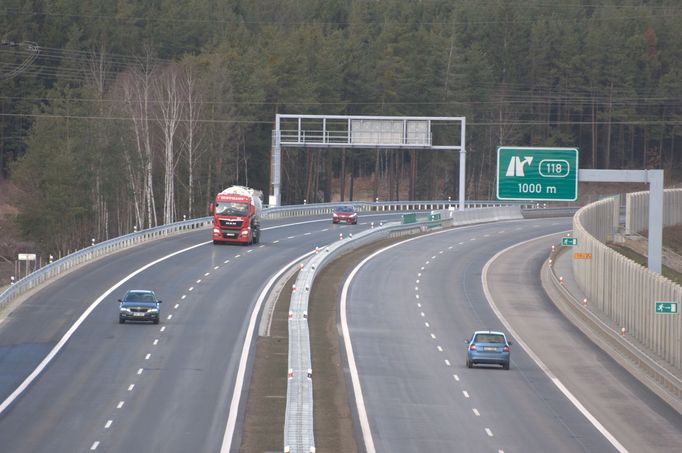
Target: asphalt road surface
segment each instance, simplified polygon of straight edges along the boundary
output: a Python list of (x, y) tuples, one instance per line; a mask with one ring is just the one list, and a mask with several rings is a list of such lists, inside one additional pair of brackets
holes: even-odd
[[(491, 308), (483, 288), (482, 273), (487, 263), (500, 251), (524, 241), (571, 229), (571, 219), (539, 219), (501, 222), (451, 230), (401, 243), (373, 257), (359, 270), (349, 286), (346, 311), (352, 354), (348, 356), (350, 373), (357, 379), (363, 398), (355, 394), (360, 428), (357, 435), (368, 452), (454, 452), (458, 451), (533, 452), (682, 451), (682, 418), (589, 342), (560, 316), (539, 285), (540, 268), (548, 254), (550, 241), (513, 250), (491, 264), (489, 288), (493, 300), (518, 334), (558, 371), (556, 382), (563, 380), (576, 391), (568, 398), (518, 343), (512, 346), (511, 370), (483, 366), (468, 370), (465, 366), (466, 340), (475, 329), (507, 330)], [(570, 398), (576, 398), (586, 409), (587, 417)]]
[[(62, 452), (91, 451), (122, 452), (212, 452), (221, 450), (247, 329), (258, 295), (272, 275), (292, 260), (349, 232), (369, 227), (369, 221), (396, 220), (396, 215), (361, 216), (359, 226), (332, 225), (329, 217), (299, 218), (288, 221), (265, 222), (261, 244), (253, 246), (213, 246), (208, 230), (176, 236), (123, 251), (79, 268), (38, 291), (9, 313), (0, 321), (0, 401), (5, 401), (53, 348), (85, 311), (113, 286), (129, 278), (94, 307), (59, 352), (31, 384), (0, 415), (0, 450), (10, 452)], [(136, 323), (118, 324), (118, 300), (127, 289), (154, 289), (163, 301), (160, 325)], [(241, 423), (238, 416), (230, 451), (239, 449)], [(164, 257), (168, 257), (131, 277), (132, 272)], [(248, 371), (242, 393), (248, 390)]]

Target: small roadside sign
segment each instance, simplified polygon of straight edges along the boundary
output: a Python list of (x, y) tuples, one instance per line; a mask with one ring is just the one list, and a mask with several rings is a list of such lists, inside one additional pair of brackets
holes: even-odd
[(576, 252), (574, 255), (575, 259), (592, 259), (592, 254), (590, 253), (586, 253)]
[(655, 304), (655, 312), (658, 314), (674, 314), (678, 313), (678, 303), (674, 302), (666, 302), (657, 301)]
[(576, 246), (578, 242), (577, 239), (578, 238), (568, 237), (563, 237), (561, 243), (562, 246)]

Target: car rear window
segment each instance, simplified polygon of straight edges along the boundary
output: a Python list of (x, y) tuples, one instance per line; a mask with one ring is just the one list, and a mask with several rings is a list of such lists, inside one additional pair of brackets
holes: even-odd
[(477, 334), (475, 340), (475, 342), (482, 343), (504, 343), (504, 336), (496, 334)]

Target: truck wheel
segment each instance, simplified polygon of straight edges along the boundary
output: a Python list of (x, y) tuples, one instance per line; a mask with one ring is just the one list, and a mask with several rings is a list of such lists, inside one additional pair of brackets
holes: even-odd
[(216, 245), (220, 244), (220, 242), (216, 240), (213, 240), (213, 244)]

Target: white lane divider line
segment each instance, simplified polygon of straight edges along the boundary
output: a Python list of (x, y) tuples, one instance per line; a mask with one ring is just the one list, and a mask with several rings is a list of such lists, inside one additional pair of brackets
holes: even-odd
[(167, 317), (168, 320), (172, 319), (173, 315), (171, 314), (170, 313)]
[(448, 249), (449, 250), (453, 249), (453, 246), (449, 246)]
[(206, 277), (210, 275), (210, 272), (207, 272), (203, 275)]
[(475, 415), (475, 416), (480, 417), (480, 412), (475, 408), (472, 409), (472, 410)]
[(304, 236), (307, 236), (313, 234), (310, 232), (306, 232), (308, 233), (304, 233)]
[(126, 401), (120, 401), (117, 406), (117, 409), (121, 409), (124, 406), (125, 402)]
[(420, 279), (417, 279), (416, 282), (418, 285), (420, 283)]
[(437, 349), (439, 352), (443, 352), (443, 348), (439, 345), (437, 345)]
[(455, 381), (459, 382), (460, 380), (459, 376), (457, 374), (453, 374), (453, 377)]
[(279, 243), (280, 241), (279, 240), (275, 240), (274, 242), (273, 240), (273, 244)]
[(214, 270), (218, 270), (220, 266), (214, 266)]
[(202, 282), (201, 281), (203, 280), (200, 279), (196, 280), (197, 285), (198, 284)]
[(264, 243), (263, 245), (259, 245), (258, 249), (259, 248), (264, 248), (265, 247)]
[(418, 273), (417, 276), (420, 277), (422, 276), (422, 273)]
[(422, 306), (422, 304), (418, 302), (417, 305), (418, 308), (421, 308)]
[(420, 299), (420, 298), (419, 294), (415, 294), (416, 299)]
[(0, 414), (2, 414), (29, 386), (42, 372), (69, 340), (76, 331), (95, 308), (114, 291), (132, 278), (153, 266), (168, 259), (193, 249), (209, 244), (209, 240), (183, 249), (176, 251), (149, 263), (137, 269), (123, 278), (98, 297), (82, 314), (76, 321), (67, 331), (59, 341), (31, 373), (0, 405)]
[(464, 244), (464, 242), (460, 242), (457, 244), (462, 245)]
[(129, 392), (133, 390), (135, 386), (135, 384), (131, 384), (130, 386), (129, 384), (128, 390)]
[(253, 250), (254, 249), (251, 249), (247, 250), (247, 253), (251, 253)]
[(166, 330), (166, 326), (164, 326), (160, 328), (160, 332), (164, 332)]
[(151, 355), (150, 353), (146, 354), (145, 359), (145, 360), (149, 360), (151, 356)]
[(471, 238), (470, 241), (476, 241), (476, 238)]
[(432, 333), (430, 333), (431, 338), (435, 340), (436, 339), (436, 335)]
[(97, 449), (99, 445), (99, 441), (97, 441), (93, 443), (90, 449), (91, 450), (95, 450)]
[[(419, 269), (423, 271), (424, 269), (425, 271), (425, 267), (423, 266)], [(421, 275), (420, 273), (419, 275)]]
[(419, 291), (419, 287), (417, 285), (415, 288), (415, 291)]
[(225, 264), (229, 263), (229, 259), (227, 260), (225, 260), (224, 263)]
[(429, 322), (426, 322), (424, 323), (427, 328), (431, 327), (430, 326)]
[(189, 286), (188, 291), (193, 291), (194, 289), (193, 285), (192, 287), (190, 287)]
[(425, 314), (426, 313), (422, 312), (420, 313), (421, 317), (425, 317)]
[(158, 345), (159, 339), (155, 339), (153, 343), (154, 346)]
[(431, 264), (429, 263), (431, 262), (427, 260), (425, 263), (425, 265)]
[(444, 361), (447, 367), (451, 367), (451, 364), (449, 360), (447, 359), (444, 360)]
[(137, 372), (137, 375), (141, 375), (143, 371), (143, 368), (139, 368)]
[(436, 255), (435, 255), (431, 257), (432, 260), (436, 259)]
[(463, 390), (462, 393), (465, 398), (470, 398), (470, 397), (469, 393), (465, 390)]
[(105, 429), (109, 429), (111, 426), (113, 422), (112, 420), (108, 420), (105, 425), (104, 427)]
[(326, 228), (320, 231), (324, 232), (329, 231), (329, 230), (330, 229)]
[(181, 297), (181, 301), (182, 300), (186, 299), (186, 295), (182, 295)]
[(233, 257), (236, 259), (238, 258), (241, 257), (241, 254), (238, 254)]
[(485, 428), (485, 430), (486, 434), (490, 437), (493, 437), (493, 433), (492, 432), (489, 428)]
[(291, 236), (287, 237), (287, 239), (293, 239), (296, 237), (294, 236)]
[(179, 304), (176, 304), (174, 307), (174, 309), (178, 309), (179, 308)]

